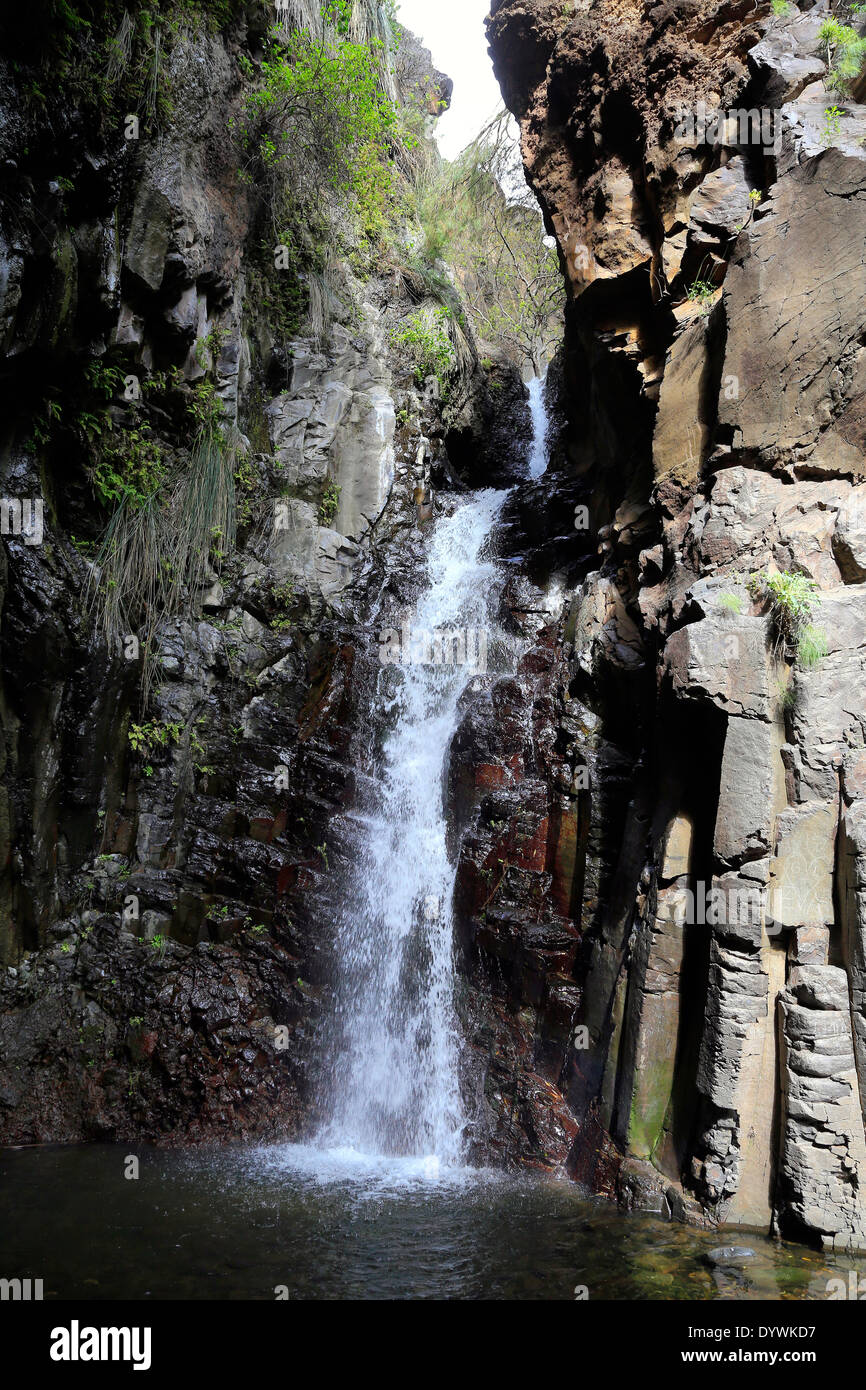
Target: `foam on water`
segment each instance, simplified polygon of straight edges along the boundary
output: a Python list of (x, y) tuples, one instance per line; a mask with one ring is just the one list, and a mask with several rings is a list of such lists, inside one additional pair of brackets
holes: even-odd
[(395, 1156), (365, 1152), (347, 1145), (328, 1147), (313, 1145), (289, 1144), (257, 1149), (251, 1163), (257, 1172), (273, 1175), (284, 1173), (303, 1183), (344, 1189), (357, 1197), (450, 1189), (480, 1182), (487, 1175), (458, 1165), (446, 1165), (436, 1154)]

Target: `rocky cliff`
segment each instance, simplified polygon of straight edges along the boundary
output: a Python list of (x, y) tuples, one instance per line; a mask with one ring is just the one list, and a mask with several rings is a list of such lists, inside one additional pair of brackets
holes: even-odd
[[(515, 367), (475, 344), (447, 269), (419, 274), (411, 213), (384, 253), (369, 228), (286, 232), (268, 197), (268, 160), (251, 175), (240, 133), (268, 63), (267, 19), (258, 3), (55, 6), (48, 0), (3, 21), (0, 286), (3, 376), (0, 887), (0, 1142), (302, 1135), (317, 1117), (322, 1022), (330, 1004), (352, 820), (384, 736), (378, 644), (416, 597), (431, 520), (462, 487), (514, 481), (495, 541), (508, 574), (500, 619), (522, 653), (514, 673), (468, 684), (446, 770), (470, 1153), (476, 1159), (568, 1173), (626, 1203), (702, 1222), (755, 1225), (842, 1248), (866, 1244), (866, 905), (864, 662), (866, 343), (863, 326), (866, 110), (821, 33), (825, 10), (693, 0), (642, 8), (610, 1), (498, 0), (489, 19), (490, 48), (568, 289), (565, 345), (548, 373), (551, 467), (539, 482), (526, 477), (526, 396)], [(405, 33), (385, 85), (432, 120), (449, 87)], [(319, 9), (296, 0), (280, 8), (287, 35), (311, 25)], [(440, 368), (407, 350), (420, 334), (438, 349)], [(373, 9), (352, 6), (352, 34)]]
[[(299, 1133), (318, 1101), (309, 1066), (332, 980), (341, 849), (336, 815), (351, 806), (362, 767), (354, 750), (359, 728), (369, 743), (369, 693), (378, 671), (378, 630), (404, 611), (420, 578), (436, 487), (476, 476), (519, 476), (527, 460), (529, 413), (518, 369), (485, 347), (484, 363), (448, 284), (447, 392), (405, 349), (406, 324), (438, 323), (444, 311), (413, 265), (418, 229), (398, 210), (394, 235), (402, 260), (343, 224), (319, 246), (306, 226), (290, 244), (261, 185), (248, 172), (239, 130), (268, 63), (274, 14), (259, 3), (41, 8), (3, 18), (0, 257), (3, 491), (0, 854), (0, 1142), (142, 1137), (173, 1140)], [(409, 33), (393, 30), (392, 98), (415, 118), (415, 151), (451, 90)], [(318, 20), (319, 6), (282, 7), (283, 41)]]
[(473, 875), (493, 836), (476, 828), (463, 842), (464, 927), (477, 969), (496, 961), (503, 1039), (526, 1058), (521, 1082), (506, 1103), (493, 1078), (489, 1104), (557, 1117), (532, 1153), (633, 1204), (699, 1220), (759, 1226), (844, 1249), (866, 1242), (863, 1019), (866, 555), (866, 341), (862, 298), (866, 282), (866, 112), (821, 33), (828, 9), (693, 0), (635, 7), (613, 1), (495, 0), (488, 26), (495, 71), (520, 126), (525, 167), (557, 243), (569, 294), (566, 344), (557, 385), (561, 427), (551, 485), (515, 524), (532, 542), (527, 572), (542, 592), (564, 594), (565, 617), (547, 624), (525, 600), (540, 635), (517, 684), (502, 693), (483, 729), (465, 728), (476, 771), (468, 798), (509, 819), (514, 857), (494, 895), (474, 890)]

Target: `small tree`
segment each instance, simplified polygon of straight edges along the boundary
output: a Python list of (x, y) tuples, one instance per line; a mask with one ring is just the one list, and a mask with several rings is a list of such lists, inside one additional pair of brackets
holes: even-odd
[(825, 81), (825, 87), (832, 90), (847, 91), (851, 83), (858, 75), (866, 57), (866, 38), (860, 36), (852, 26), (843, 24), (835, 16), (823, 21), (818, 34), (819, 42), (823, 47), (829, 71)]
[(510, 116), (504, 111), (495, 117), (454, 163), (434, 172), (421, 192), (418, 211), (425, 235), (425, 253), (429, 262), (447, 258), (458, 277), (474, 329), (479, 337), (502, 346), (516, 361), (528, 360), (538, 376), (560, 340), (563, 297), (562, 280), (556, 254), (545, 235), (541, 214), (523, 176), (519, 148), (509, 129)]
[(398, 114), (391, 94), (393, 84), (385, 39), (358, 26), (356, 8), (349, 0), (326, 0), (317, 25), (290, 30), (273, 28), (261, 69), (262, 85), (246, 98), (240, 135), (248, 178), (266, 187), (274, 214), (275, 232), (284, 216), (286, 196), (294, 207), (296, 221), (301, 221), (319, 208), (324, 189), (354, 201), (364, 232), (375, 234), (394, 185), (388, 157)]

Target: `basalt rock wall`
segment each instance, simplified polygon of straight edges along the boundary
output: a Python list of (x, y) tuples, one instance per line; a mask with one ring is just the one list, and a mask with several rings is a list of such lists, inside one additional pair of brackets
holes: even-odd
[[(458, 875), (468, 969), (488, 1003), (477, 1029), (481, 1047), (497, 1039), (483, 1097), (503, 1143), (522, 1122), (522, 1160), (569, 1171), (626, 1202), (702, 1221), (759, 1226), (835, 1247), (862, 1247), (866, 1234), (863, 1108), (863, 866), (866, 450), (866, 153), (866, 107), (827, 85), (827, 56), (817, 38), (826, 8), (693, 2), (643, 5), (498, 0), (487, 23), (492, 54), (505, 99), (519, 121), (525, 167), (557, 243), (569, 295), (565, 349), (552, 377), (558, 431), (549, 479), (512, 519), (511, 540), (528, 543), (527, 584), (513, 611), (538, 632), (516, 682), (493, 692), (481, 730), (466, 716), (459, 799), (475, 808)], [(773, 574), (812, 580), (812, 653), (788, 641), (766, 587)], [(478, 865), (497, 866), (477, 888)]]

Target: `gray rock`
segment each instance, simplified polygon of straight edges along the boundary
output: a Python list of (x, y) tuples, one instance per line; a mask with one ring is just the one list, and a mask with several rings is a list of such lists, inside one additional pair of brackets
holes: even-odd
[(771, 26), (762, 40), (748, 51), (749, 66), (763, 84), (763, 95), (766, 102), (775, 107), (795, 99), (808, 84), (825, 72), (827, 66), (819, 54), (817, 37), (824, 15), (812, 13), (786, 16)]
[[(828, 967), (798, 967), (792, 974), (792, 988), (780, 997), (784, 1110), (780, 1186), (782, 1217), (789, 1211), (802, 1226), (814, 1232), (826, 1248), (866, 1250), (866, 1206), (862, 1190), (866, 1174), (866, 1144), (858, 1088), (845, 972)], [(816, 1002), (817, 1007), (796, 1002), (797, 998)]]
[(860, 583), (866, 580), (866, 486), (859, 486), (852, 491), (839, 510), (833, 538), (834, 550), (842, 576), (846, 583)]
[(756, 1252), (750, 1247), (731, 1245), (717, 1247), (707, 1252), (706, 1259), (710, 1264), (718, 1266), (740, 1266), (757, 1257)]
[(714, 853), (723, 864), (736, 865), (764, 854), (770, 849), (776, 812), (784, 805), (784, 774), (780, 756), (781, 737), (777, 725), (731, 715), (728, 721), (723, 758), (714, 839)]
[[(847, 377), (838, 398), (830, 389), (834, 366), (858, 333), (863, 268), (859, 235), (866, 184), (866, 161), (832, 149), (794, 169), (773, 191), (771, 210), (751, 227), (738, 244), (726, 279), (724, 295), (728, 330), (723, 373), (749, 385), (737, 398), (719, 400), (719, 423), (730, 432), (734, 451), (792, 464), (808, 461), (810, 470), (857, 477), (861, 472), (865, 440), (857, 405), (859, 390), (856, 374)], [(767, 275), (767, 266), (777, 255), (782, 226), (785, 230), (785, 276)], [(780, 389), (792, 360), (798, 360), (798, 390)], [(827, 198), (833, 198), (834, 217), (826, 218)], [(756, 340), (765, 345), (759, 357), (753, 352)]]
[(720, 611), (698, 622), (691, 623), (677, 631), (669, 638), (664, 651), (664, 663), (670, 674), (674, 693), (684, 698), (708, 700), (727, 713), (768, 721), (770, 717), (770, 690), (766, 640), (766, 623), (756, 618)]

